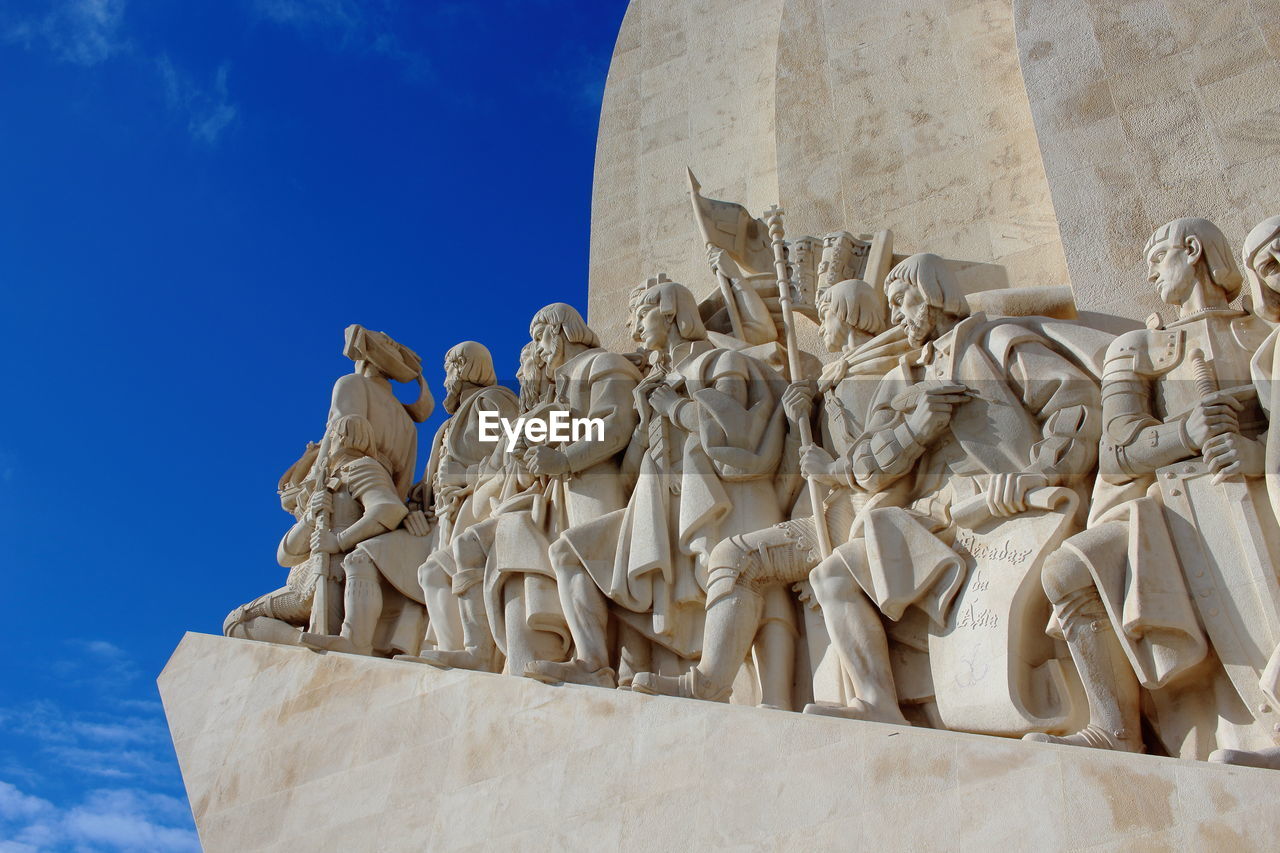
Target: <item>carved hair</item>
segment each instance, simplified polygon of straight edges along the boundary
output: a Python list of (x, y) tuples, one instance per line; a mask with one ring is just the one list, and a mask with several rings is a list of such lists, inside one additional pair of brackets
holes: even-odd
[(445, 356), (446, 370), (451, 366), (458, 366), (457, 376), (462, 380), (478, 386), (487, 387), (496, 384), (496, 375), (491, 354), (485, 346), (475, 341), (463, 341), (450, 349)]
[(1167, 241), (1183, 248), (1188, 246), (1190, 237), (1195, 236), (1202, 247), (1202, 256), (1211, 281), (1226, 293), (1228, 299), (1234, 299), (1242, 287), (1243, 280), (1226, 238), (1217, 226), (1205, 219), (1189, 217), (1174, 220), (1158, 228), (1147, 241), (1143, 251), (1144, 260), (1156, 244)]
[(704, 340), (707, 336), (706, 329), (702, 321), (696, 300), (688, 289), (681, 284), (673, 282), (661, 282), (649, 288), (641, 301), (642, 307), (655, 307), (667, 318), (675, 322), (679, 335), (686, 340)]
[(558, 302), (545, 306), (534, 315), (530, 325), (530, 335), (536, 340), (539, 336), (540, 327), (552, 326), (558, 329), (570, 343), (579, 344), (593, 348), (601, 346), (598, 337), (588, 326), (578, 311), (568, 304)]
[(967, 301), (953, 274), (941, 257), (930, 253), (919, 253), (908, 257), (896, 265), (889, 273), (885, 282), (885, 292), (889, 292), (893, 284), (900, 281), (921, 291), (930, 307), (941, 309), (945, 314), (953, 316), (967, 316), (969, 312)]
[(1242, 260), (1251, 288), (1253, 311), (1263, 318), (1274, 322), (1280, 320), (1280, 294), (1273, 290), (1260, 274), (1255, 263), (1260, 252), (1271, 247), (1280, 237), (1280, 216), (1274, 216), (1263, 220), (1250, 231), (1244, 242), (1242, 250)]
[(874, 335), (883, 332), (887, 324), (886, 313), (883, 304), (872, 285), (862, 280), (851, 279), (842, 281), (823, 290), (818, 299), (818, 306), (821, 310), (825, 306), (838, 320), (846, 325), (863, 332)]

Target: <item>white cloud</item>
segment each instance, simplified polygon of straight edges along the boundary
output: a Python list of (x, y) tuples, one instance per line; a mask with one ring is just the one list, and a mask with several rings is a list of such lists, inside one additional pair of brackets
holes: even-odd
[(30, 48), (36, 42), (42, 43), (63, 60), (85, 66), (94, 66), (130, 48), (120, 31), (125, 9), (125, 0), (67, 0), (42, 17), (22, 20), (8, 25), (5, 35), (7, 40), (21, 42)]
[(237, 109), (229, 97), (227, 82), (229, 67), (227, 63), (219, 65), (211, 87), (204, 87), (196, 83), (192, 78), (175, 67), (167, 55), (162, 55), (156, 62), (170, 108), (185, 118), (188, 130), (193, 137), (209, 145), (215, 144), (222, 133), (236, 119)]
[(26, 853), (53, 848), (141, 853), (145, 851), (201, 851), (185, 802), (178, 798), (131, 788), (96, 789), (87, 793), (79, 804), (61, 808), (46, 800), (26, 793), (9, 783), (0, 780), (0, 834), (9, 840), (0, 842), (0, 853)]
[[(431, 63), (426, 55), (405, 47), (396, 33), (395, 16), (398, 4), (388, 0), (269, 0), (255, 0), (252, 8), (259, 18), (315, 36), (339, 49), (380, 56), (399, 66), (408, 79), (418, 82), (427, 81), (432, 75)], [(439, 15), (439, 9), (433, 9), (432, 15)]]
[[(0, 12), (0, 42), (20, 43), (29, 50), (46, 49), (59, 59), (87, 67), (93, 67), (117, 55), (124, 55), (141, 68), (158, 70), (167, 102), (182, 118), (190, 136), (212, 146), (237, 116), (237, 109), (230, 97), (227, 84), (228, 64), (218, 66), (210, 86), (200, 85), (171, 61), (166, 53), (157, 55), (146, 49), (136, 47), (125, 36), (123, 24), (126, 0), (55, 0), (55, 8), (44, 16), (13, 19)], [(12, 481), (15, 471), (13, 460), (0, 453), (0, 482)], [(100, 648), (89, 651), (107, 658), (119, 657), (119, 650), (103, 640)], [(341, 4), (347, 0), (325, 0)], [(301, 0), (280, 0), (286, 4)]]
[(360, 4), (349, 0), (256, 0), (254, 10), (262, 17), (276, 23), (305, 28), (314, 27), (351, 31), (361, 26), (365, 20)]
[(29, 822), (46, 815), (54, 811), (54, 806), (48, 801), (38, 797), (27, 795), (15, 786), (7, 782), (0, 781), (0, 821), (18, 822)]

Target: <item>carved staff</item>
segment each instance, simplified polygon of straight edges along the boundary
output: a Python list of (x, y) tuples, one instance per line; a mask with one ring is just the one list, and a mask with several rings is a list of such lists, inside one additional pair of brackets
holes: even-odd
[[(775, 205), (765, 212), (773, 252), (778, 283), (779, 297), (787, 352), (789, 377), (793, 382), (798, 381), (801, 371), (800, 354), (797, 342), (791, 299), (782, 220), (784, 213), (783, 209)], [(817, 481), (806, 477), (821, 558), (825, 558), (831, 554), (832, 549), (823, 506), (821, 490)], [(815, 444), (809, 418), (801, 418), (798, 424), (801, 442), (805, 446)]]
[[(331, 555), (323, 551), (317, 551), (313, 546), (310, 558), (315, 582), (309, 628), (311, 634), (330, 635), (329, 612), (329, 595)], [(331, 442), (330, 436), (326, 434), (312, 469), (312, 499), (321, 494), (328, 492), (328, 459)], [(314, 530), (318, 532), (331, 530), (332, 510), (330, 506), (313, 514)]]

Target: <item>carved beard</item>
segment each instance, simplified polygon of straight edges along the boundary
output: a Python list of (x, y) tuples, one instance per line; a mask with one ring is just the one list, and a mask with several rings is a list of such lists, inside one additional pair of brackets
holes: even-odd
[(460, 399), (462, 387), (462, 383), (458, 382), (451, 385), (446, 386), (447, 395), (443, 402), (443, 407), (448, 414), (452, 414), (456, 412), (460, 404)]
[(931, 336), (937, 325), (941, 312), (938, 308), (922, 303), (914, 316), (904, 316), (902, 324), (909, 344), (913, 347), (921, 347)]
[(521, 411), (528, 411), (543, 401), (546, 396), (547, 384), (546, 380), (540, 377), (521, 382), (519, 390), (519, 403)]

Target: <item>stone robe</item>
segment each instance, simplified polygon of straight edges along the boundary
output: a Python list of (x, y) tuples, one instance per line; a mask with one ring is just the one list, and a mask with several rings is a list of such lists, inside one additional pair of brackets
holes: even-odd
[(563, 411), (572, 419), (600, 419), (604, 438), (562, 442), (557, 446), (567, 457), (571, 471), (561, 476), (535, 477), (498, 448), (491, 462), (502, 473), (492, 481), (502, 487), (486, 490), (493, 517), (475, 531), (487, 550), (484, 574), (485, 607), (493, 634), (503, 653), (507, 629), (503, 593), (504, 584), (514, 580), (523, 584), (524, 618), (528, 628), (558, 638), (559, 652), (548, 652), (556, 660), (567, 651), (569, 636), (548, 554), (550, 545), (563, 530), (620, 509), (627, 502), (619, 458), (628, 445), (637, 420), (632, 394), (641, 376), (637, 367), (627, 357), (596, 347), (576, 354), (555, 371), (554, 400), (532, 410), (543, 417), (552, 411)]
[[(939, 629), (947, 624), (950, 605), (963, 584), (965, 563), (951, 547), (954, 533), (950, 515), (953, 504), (985, 493), (992, 474), (1034, 472), (1046, 475), (1051, 482), (1083, 491), (1092, 474), (1099, 432), (1099, 390), (1093, 378), (1052, 346), (1047, 337), (1022, 320), (990, 319), (980, 314), (966, 318), (919, 353), (905, 358), (879, 384), (866, 431), (853, 453), (853, 483), (876, 493), (859, 519), (858, 539), (836, 549), (861, 586), (887, 617), (897, 621), (911, 604), (920, 608)], [(920, 454), (905, 421), (912, 406), (898, 398), (920, 380), (960, 381), (972, 390), (972, 398), (956, 407), (946, 431)]]
[(666, 434), (644, 450), (634, 491), (624, 509), (566, 531), (563, 536), (600, 589), (617, 605), (615, 615), (684, 659), (700, 656), (705, 606), (705, 559), (717, 543), (727, 536), (754, 531), (782, 520), (773, 480), (785, 439), (785, 423), (780, 401), (784, 385), (780, 377), (761, 362), (734, 351), (717, 348), (705, 340), (684, 344), (673, 356), (674, 368), (667, 382), (683, 386), (683, 395), (694, 403), (680, 410), (684, 423), (656, 422), (653, 429)]

